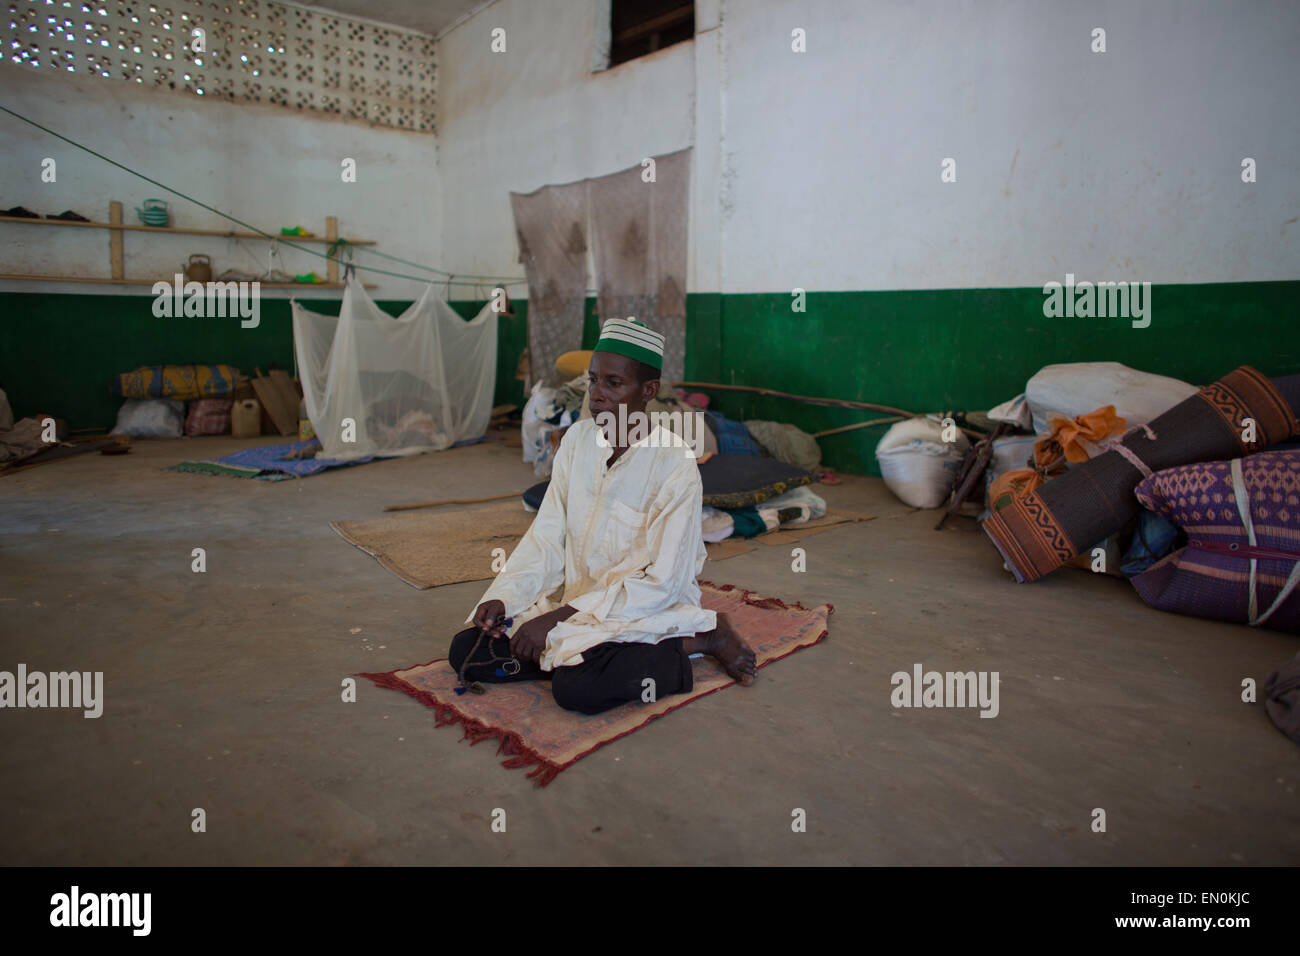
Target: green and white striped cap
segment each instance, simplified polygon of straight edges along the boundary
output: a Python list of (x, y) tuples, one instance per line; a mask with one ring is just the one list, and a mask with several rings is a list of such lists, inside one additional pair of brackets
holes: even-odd
[(662, 371), (665, 337), (634, 319), (609, 319), (604, 324), (598, 341), (593, 351), (604, 351), (623, 355), (642, 362)]

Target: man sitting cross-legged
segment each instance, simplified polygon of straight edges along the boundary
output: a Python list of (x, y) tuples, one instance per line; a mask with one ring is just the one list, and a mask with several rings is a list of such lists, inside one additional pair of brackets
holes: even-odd
[(711, 655), (741, 684), (753, 683), (757, 657), (722, 614), (703, 609), (696, 579), (706, 557), (701, 531), (701, 481), (694, 455), (681, 437), (644, 421), (646, 404), (658, 394), (664, 337), (635, 321), (611, 320), (605, 324), (589, 368), (589, 399), (594, 418), (580, 421), (567, 430), (555, 458), (549, 488), (531, 526), (466, 623), (474, 625), (453, 638), (448, 660), (466, 684), (497, 683), (551, 676), (554, 699), (564, 708), (592, 715), (630, 701), (655, 699), (692, 690), (691, 654)]

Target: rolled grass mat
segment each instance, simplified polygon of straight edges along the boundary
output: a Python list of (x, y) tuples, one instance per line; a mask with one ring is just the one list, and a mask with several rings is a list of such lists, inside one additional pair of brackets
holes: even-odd
[(1274, 382), (1249, 366), (1242, 366), (1123, 438), (1124, 452), (1110, 450), (1079, 465), (993, 514), (982, 526), (1020, 583), (1038, 580), (1124, 526), (1140, 510), (1133, 491), (1146, 474), (1181, 465), (1232, 458), (1262, 450), (1300, 433), (1300, 422), (1291, 401), (1298, 375)]
[[(548, 785), (558, 774), (588, 754), (701, 697), (720, 691), (736, 683), (711, 658), (692, 659), (694, 686), (690, 692), (666, 697), (650, 703), (632, 702), (592, 717), (561, 709), (552, 698), (549, 681), (543, 679), (488, 685), (486, 694), (456, 694), (457, 676), (445, 659), (386, 673), (360, 673), (380, 687), (402, 691), (436, 711), (436, 726), (459, 725), (471, 745), (493, 739), (498, 740), (497, 754), (506, 758), (501, 764), (508, 769), (530, 769), (528, 775), (539, 787)], [(755, 651), (760, 669), (826, 637), (833, 606), (826, 603), (810, 609), (775, 598), (764, 598), (732, 585), (717, 585), (701, 580), (702, 607), (727, 614), (733, 626)], [(762, 674), (744, 693), (762, 693)], [(683, 722), (680, 731), (697, 733), (700, 725)]]

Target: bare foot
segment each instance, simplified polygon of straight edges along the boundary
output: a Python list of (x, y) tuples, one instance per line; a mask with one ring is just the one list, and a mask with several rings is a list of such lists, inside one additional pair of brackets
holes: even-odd
[(717, 618), (717, 627), (712, 631), (697, 636), (703, 640), (703, 651), (716, 659), (733, 679), (745, 686), (752, 684), (756, 676), (757, 670), (755, 653), (745, 641), (737, 633), (724, 613), (718, 613)]

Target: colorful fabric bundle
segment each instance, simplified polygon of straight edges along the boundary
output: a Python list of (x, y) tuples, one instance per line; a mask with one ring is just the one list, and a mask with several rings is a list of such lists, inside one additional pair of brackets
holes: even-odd
[(707, 411), (705, 414), (709, 425), (717, 439), (719, 455), (745, 455), (760, 456), (764, 453), (762, 447), (742, 422), (730, 420), (717, 411)]
[(766, 533), (769, 529), (755, 506), (747, 506), (741, 508), (731, 509), (727, 512), (733, 520), (733, 536), (748, 539)]
[(1131, 492), (1142, 479), (1157, 471), (1200, 461), (1213, 461), (1260, 451), (1300, 433), (1295, 407), (1300, 406), (1300, 374), (1272, 381), (1254, 369), (1244, 365), (1128, 435), (1115, 448), (1083, 463), (990, 516), (983, 526), (1019, 582), (1034, 581), (1053, 571), (1088, 547), (1117, 531), (1137, 515), (1139, 505)]
[(209, 398), (233, 398), (240, 370), (227, 365), (159, 365), (142, 367), (116, 377), (110, 384), (111, 393), (116, 397), (131, 399), (172, 399), (187, 401)]
[(1188, 546), (1166, 557), (1132, 580), (1144, 602), (1160, 610), (1300, 632), (1300, 597), (1295, 588), (1300, 579), (1300, 451), (1288, 450), (1261, 453), (1228, 461), (1194, 464), (1162, 471), (1140, 482), (1134, 494), (1144, 506), (1182, 526), (1188, 534)]
[(1175, 548), (1180, 529), (1166, 518), (1148, 509), (1143, 508), (1120, 570), (1124, 577), (1132, 578), (1145, 571)]
[(233, 401), (226, 399), (200, 399), (189, 402), (184, 434), (190, 436), (230, 434)]

